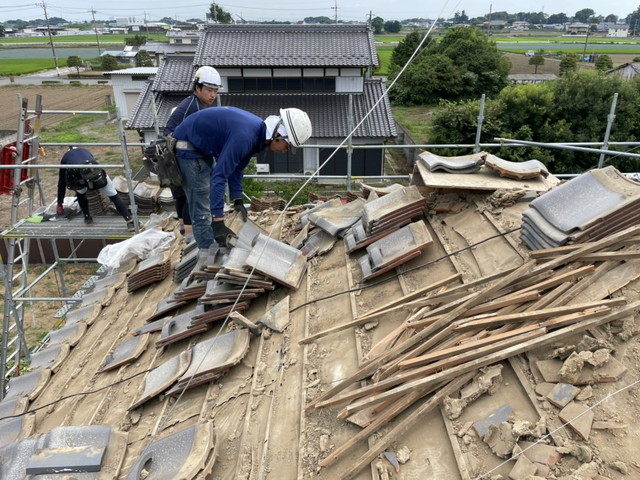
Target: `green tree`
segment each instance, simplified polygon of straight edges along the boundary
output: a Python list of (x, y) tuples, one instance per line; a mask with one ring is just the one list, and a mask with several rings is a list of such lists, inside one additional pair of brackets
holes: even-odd
[(210, 7), (209, 13), (207, 14), (208, 18), (216, 23), (223, 24), (232, 24), (233, 22), (231, 14), (225, 10), (219, 5), (213, 2)]
[(384, 23), (384, 28), (385, 32), (390, 33), (399, 33), (401, 30), (402, 26), (399, 21), (395, 20), (393, 21), (388, 21)]
[(463, 12), (455, 12), (454, 17), (454, 24), (465, 24), (469, 22), (469, 19), (464, 10), (461, 11)]
[(580, 10), (575, 13), (574, 17), (576, 21), (583, 23), (587, 23), (589, 19), (589, 18), (593, 16), (595, 12), (591, 9), (590, 8), (586, 8)]
[(605, 54), (603, 55), (599, 55), (596, 61), (595, 62), (595, 67), (598, 71), (603, 72), (604, 72), (613, 68), (613, 62), (610, 56)]
[(534, 74), (537, 74), (537, 70), (539, 66), (544, 65), (545, 61), (544, 56), (538, 53), (537, 53), (530, 57), (528, 63), (529, 65), (533, 65), (535, 67)]
[[(391, 55), (390, 62), (392, 66), (402, 67), (406, 64), (413, 53), (418, 47), (422, 41), (426, 33), (425, 31), (420, 31), (416, 30), (406, 35), (398, 44), (394, 49)], [(428, 44), (428, 40), (422, 45), (421, 49), (424, 49)]]
[(606, 22), (613, 22), (613, 23), (617, 22), (619, 17), (617, 15), (613, 14), (610, 14), (606, 16), (603, 21)]
[(310, 24), (333, 24), (334, 22), (332, 19), (326, 16), (317, 16), (315, 17), (306, 17), (304, 18), (304, 22)]
[(153, 63), (152, 59), (147, 51), (147, 50), (142, 49), (137, 52), (135, 60), (137, 68), (138, 67), (152, 67)]
[(559, 75), (562, 76), (577, 71), (578, 59), (577, 54), (573, 53), (569, 53), (564, 55), (559, 65)]
[(75, 67), (77, 71), (77, 76), (80, 77), (79, 68), (83, 66), (83, 63), (81, 58), (77, 56), (71, 56), (67, 57), (67, 66), (71, 67)]
[(5, 35), (5, 29), (4, 25), (0, 24), (0, 37), (4, 37)]
[(132, 46), (138, 46), (145, 45), (147, 41), (147, 36), (143, 35), (139, 35), (137, 34), (133, 36), (135, 37), (125, 37), (125, 45)]
[[(600, 75), (593, 71), (579, 71), (572, 75), (565, 76), (555, 81), (542, 84), (527, 84), (510, 86), (502, 90), (498, 97), (486, 100), (481, 141), (488, 142), (497, 137), (530, 140), (545, 143), (561, 142), (566, 143), (601, 141), (606, 130), (608, 114), (614, 94), (619, 93), (616, 116), (611, 133), (611, 141), (637, 141), (640, 135), (637, 126), (640, 121), (640, 91), (634, 83), (616, 77)], [(473, 143), (475, 139), (479, 100), (469, 100), (458, 102), (442, 102), (433, 112), (428, 143)], [(599, 155), (590, 153), (537, 147), (525, 149), (518, 149), (503, 147), (495, 154), (508, 160), (517, 161), (538, 158), (554, 173), (580, 173), (597, 165)], [(624, 172), (639, 171), (640, 160), (621, 157), (608, 157), (607, 162)], [(467, 152), (453, 150), (444, 154), (462, 154)]]
[(567, 23), (569, 19), (568, 19), (567, 15), (563, 13), (558, 13), (560, 14), (553, 14), (548, 17), (546, 23), (549, 24), (562, 24)]
[[(390, 91), (390, 97), (393, 101), (408, 104), (433, 104), (441, 98), (450, 100), (479, 97), (483, 93), (489, 95), (497, 94), (508, 82), (507, 77), (510, 67), (510, 61), (498, 51), (494, 42), (490, 42), (484, 34), (474, 27), (455, 27), (447, 32), (440, 42), (429, 46), (405, 72), (396, 84), (396, 88)], [(390, 69), (390, 78), (397, 76), (397, 71)]]
[(113, 71), (118, 69), (118, 64), (117, 60), (114, 56), (107, 54), (105, 54), (105, 55), (101, 57), (101, 69), (104, 71)]
[(384, 21), (385, 20), (378, 16), (371, 21), (371, 25), (375, 34), (381, 34), (383, 31), (384, 25)]

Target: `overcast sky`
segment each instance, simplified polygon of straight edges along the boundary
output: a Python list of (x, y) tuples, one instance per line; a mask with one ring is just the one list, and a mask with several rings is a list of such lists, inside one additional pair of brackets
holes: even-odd
[[(400, 20), (410, 18), (425, 18), (452, 17), (455, 13), (464, 11), (470, 18), (486, 15), (490, 12), (506, 11), (510, 13), (525, 12), (565, 13), (570, 17), (581, 9), (590, 8), (598, 15), (614, 14), (623, 19), (639, 7), (640, 0), (618, 0), (609, 2), (586, 0), (572, 0), (559, 2), (519, 0), (508, 0), (480, 2), (476, 1), (375, 0), (274, 0), (266, 2), (262, 0), (224, 0), (217, 3), (232, 14), (236, 20), (241, 17), (248, 21), (279, 20), (297, 20), (312, 16), (324, 16), (335, 18), (337, 4), (338, 19), (348, 21), (367, 20), (369, 13), (387, 20)], [(191, 18), (204, 19), (212, 2), (200, 2), (196, 0), (53, 0), (45, 1), (48, 17), (60, 17), (73, 21), (91, 19), (91, 9), (95, 10), (95, 20), (106, 20), (121, 17), (134, 17), (151, 21), (166, 17), (184, 20)], [(15, 6), (8, 6), (9, 0), (3, 0), (0, 6), (0, 22), (15, 19), (31, 20), (45, 17), (41, 2), (26, 3), (12, 2)]]

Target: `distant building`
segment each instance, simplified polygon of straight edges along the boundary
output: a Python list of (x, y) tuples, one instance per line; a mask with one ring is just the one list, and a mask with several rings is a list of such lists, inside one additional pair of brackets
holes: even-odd
[(617, 25), (613, 25), (609, 27), (606, 36), (610, 38), (627, 38), (629, 35), (629, 24), (619, 24)]
[(158, 70), (158, 67), (137, 67), (107, 72), (102, 75), (110, 77), (113, 90), (115, 103), (119, 110), (121, 118), (129, 118), (141, 93), (149, 81), (153, 80)]
[(101, 56), (110, 55), (116, 58), (119, 64), (120, 63), (128, 64), (135, 67), (136, 62), (135, 60), (138, 53), (137, 47), (129, 46), (125, 46), (123, 50), (110, 50), (102, 52)]
[(619, 77), (625, 80), (630, 80), (636, 78), (640, 75), (640, 62), (630, 62), (621, 65), (612, 69), (607, 71), (605, 74)]
[(573, 35), (587, 35), (589, 30), (589, 25), (585, 23), (573, 23), (568, 25), (567, 24), (566, 30), (568, 34)]

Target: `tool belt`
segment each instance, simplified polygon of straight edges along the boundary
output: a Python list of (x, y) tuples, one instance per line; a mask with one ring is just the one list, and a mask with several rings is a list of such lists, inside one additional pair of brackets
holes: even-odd
[(196, 148), (188, 141), (182, 140), (178, 140), (176, 143), (176, 149), (183, 150), (185, 150), (196, 151)]

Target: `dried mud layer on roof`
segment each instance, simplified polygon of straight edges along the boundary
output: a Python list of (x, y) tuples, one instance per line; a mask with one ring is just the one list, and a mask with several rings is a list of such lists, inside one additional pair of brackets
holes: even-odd
[[(173, 309), (167, 307), (193, 271), (178, 284), (172, 275), (131, 293), (121, 284), (54, 373), (47, 373), (46, 385), (9, 384), (13, 403), (0, 411), (24, 411), (17, 401), (29, 396), (30, 422), (12, 427), (13, 438), (38, 439), (60, 426), (109, 426), (127, 439), (117, 478), (150, 473), (163, 462), (144, 466), (147, 456), (159, 453), (174, 439), (190, 434), (188, 478), (227, 479), (249, 478), (358, 479), (403, 478), (525, 478), (529, 475), (566, 480), (579, 478), (620, 480), (640, 475), (636, 452), (640, 434), (636, 421), (640, 407), (634, 382), (640, 377), (638, 227), (631, 227), (599, 241), (533, 253), (522, 245), (518, 231), (529, 196), (502, 203), (494, 193), (462, 191), (436, 195), (419, 216), (433, 243), (416, 256), (367, 282), (357, 261), (362, 252), (348, 253), (346, 243), (337, 241), (329, 251), (310, 257), (294, 288), (275, 281), (273, 288), (251, 287), (261, 291), (227, 322), (211, 315), (232, 289), (214, 285), (208, 292), (206, 309), (193, 298)], [(248, 344), (224, 372), (206, 367), (195, 385), (171, 392), (178, 371), (159, 379), (157, 388), (149, 380), (182, 354), (181, 372), (200, 367), (186, 364), (189, 350), (192, 359), (206, 357), (201, 350), (217, 343), (211, 339), (241, 328)], [(249, 214), (273, 239), (296, 238), (305, 209), (282, 214), (272, 209)], [(194, 318), (209, 315), (205, 330), (160, 346), (164, 322), (193, 310)], [(155, 322), (162, 323), (149, 329), (147, 346), (127, 356), (119, 367), (102, 372), (106, 359), (119, 354), (133, 335)], [(239, 267), (243, 255), (234, 254), (228, 270), (198, 266), (232, 278), (266, 284), (264, 277), (254, 278)], [(180, 265), (183, 244), (171, 250), (171, 268)], [(276, 316), (281, 333), (266, 326)], [(187, 379), (182, 372), (179, 384), (186, 387)], [(8, 452), (0, 445), (0, 458)], [(284, 319), (282, 305), (289, 305)]]

